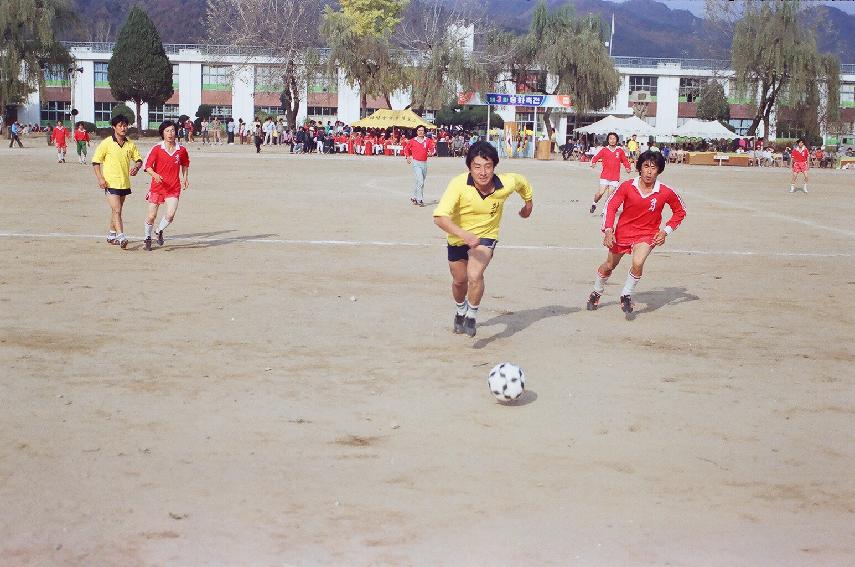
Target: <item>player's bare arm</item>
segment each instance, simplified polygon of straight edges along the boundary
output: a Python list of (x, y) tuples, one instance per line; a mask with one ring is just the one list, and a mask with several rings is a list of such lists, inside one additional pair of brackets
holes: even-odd
[(531, 215), (533, 208), (533, 204), (532, 200), (527, 200), (519, 212), (519, 216), (523, 218), (527, 218)]
[(94, 163), (93, 166), (95, 174), (98, 180), (99, 186), (102, 189), (107, 189), (108, 185), (106, 180), (103, 176), (101, 166), (99, 163)]
[(161, 175), (154, 171), (154, 169), (150, 167), (150, 168), (145, 169), (145, 172), (149, 174), (152, 178), (154, 182), (158, 183), (162, 183), (163, 179)]

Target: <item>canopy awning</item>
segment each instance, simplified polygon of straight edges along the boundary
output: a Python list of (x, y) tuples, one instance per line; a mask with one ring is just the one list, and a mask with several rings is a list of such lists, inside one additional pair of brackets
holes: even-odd
[(428, 129), (435, 129), (436, 126), (424, 120), (410, 109), (398, 110), (379, 109), (369, 116), (350, 124), (354, 127), (373, 128), (385, 128), (394, 127), (415, 128), (419, 126), (423, 126)]

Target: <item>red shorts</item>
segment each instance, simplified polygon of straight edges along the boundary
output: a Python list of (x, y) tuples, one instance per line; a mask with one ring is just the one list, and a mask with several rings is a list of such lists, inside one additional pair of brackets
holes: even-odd
[(805, 173), (808, 169), (808, 161), (802, 162), (792, 161), (792, 169), (793, 173)]
[(153, 204), (159, 205), (165, 203), (166, 198), (179, 198), (180, 194), (180, 189), (172, 191), (173, 190), (161, 191), (154, 191), (150, 190), (147, 194), (145, 200)]
[(653, 242), (655, 235), (651, 235), (649, 236), (640, 236), (629, 242), (616, 242), (613, 246), (609, 248), (609, 252), (619, 255), (632, 253), (632, 250), (635, 245), (641, 243), (645, 243), (651, 246), (655, 246)]

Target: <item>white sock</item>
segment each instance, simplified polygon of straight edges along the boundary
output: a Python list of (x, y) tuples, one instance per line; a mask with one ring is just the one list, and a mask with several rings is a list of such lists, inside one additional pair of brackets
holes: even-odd
[(470, 304), (466, 313), (465, 317), (467, 318), (476, 319), (477, 317), (479, 306), (475, 306)]
[(107, 238), (111, 240), (112, 240), (116, 238), (116, 232), (113, 230), (109, 230)]
[(793, 184), (791, 184), (791, 187), (790, 191), (793, 192), (795, 191), (795, 185)]
[(456, 303), (456, 314), (459, 316), (463, 316), (466, 314), (468, 307), (467, 301), (464, 299), (465, 300), (461, 303)]
[(598, 269), (596, 276), (594, 284), (594, 291), (600, 294), (604, 291), (604, 286), (607, 282), (610, 276), (603, 276)]
[(808, 190), (807, 183), (805, 183), (803, 187), (803, 190), (805, 193), (809, 191)]
[(624, 287), (621, 294), (623, 296), (627, 295), (631, 296), (640, 278), (633, 275), (631, 269), (630, 270), (626, 279)]
[(118, 233), (116, 237), (117, 240), (122, 241), (126, 240), (126, 237), (123, 232), (122, 233)]
[(164, 215), (161, 220), (158, 227), (158, 232), (162, 232), (163, 231), (171, 224)]
[(145, 238), (150, 239), (152, 235), (153, 225), (151, 224), (146, 223), (145, 226)]

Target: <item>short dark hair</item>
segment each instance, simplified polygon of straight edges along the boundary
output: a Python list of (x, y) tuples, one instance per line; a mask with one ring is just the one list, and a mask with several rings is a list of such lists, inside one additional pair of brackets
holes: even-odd
[(798, 142), (803, 142), (804, 144), (804, 139), (800, 138), (796, 140), (796, 144), (800, 143)]
[(485, 141), (477, 141), (469, 147), (465, 160), (467, 168), (471, 167), (471, 163), (475, 157), (479, 157), (493, 161), (494, 168), (499, 162), (499, 158), (497, 150), (493, 145)]
[(112, 118), (110, 122), (111, 126), (115, 127), (116, 126), (121, 123), (128, 125), (129, 123), (128, 119), (125, 115), (121, 114), (118, 114)]
[(175, 123), (171, 120), (164, 120), (160, 125), (158, 129), (161, 139), (164, 139), (164, 133), (165, 129), (171, 126), (175, 128), (177, 132), (177, 127)]
[(655, 163), (660, 174), (665, 168), (665, 159), (661, 152), (652, 150), (646, 150), (637, 158), (636, 168), (639, 173), (641, 173), (643, 164), (646, 162), (651, 161)]
[(615, 136), (616, 140), (616, 142), (619, 142), (619, 137), (617, 133), (615, 132), (609, 132), (607, 135), (606, 140), (607, 145), (608, 143), (608, 141), (611, 136)]

